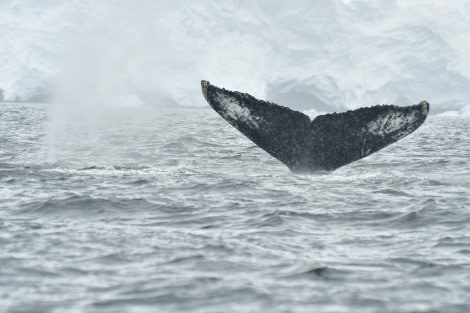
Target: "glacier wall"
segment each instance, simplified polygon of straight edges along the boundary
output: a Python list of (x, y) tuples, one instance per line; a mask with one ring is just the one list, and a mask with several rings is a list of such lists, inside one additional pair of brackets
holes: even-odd
[(205, 79), (216, 85), (249, 93), (296, 109), (322, 111), (336, 111), (381, 103), (410, 104), (426, 99), (430, 102), (434, 112), (455, 111), (470, 115), (470, 0), (443, 1), (437, 0), (332, 0), (318, 1), (296, 0), (228, 0), (223, 2), (212, 0), (192, 1), (184, 0), (162, 1), (141, 0), (131, 1), (52, 0), (34, 1), (5, 0), (0, 2), (0, 84), (5, 100), (29, 100), (52, 94), (57, 103), (100, 105), (114, 103), (122, 105), (152, 105), (156, 104), (201, 106), (206, 104), (200, 93), (199, 80)]

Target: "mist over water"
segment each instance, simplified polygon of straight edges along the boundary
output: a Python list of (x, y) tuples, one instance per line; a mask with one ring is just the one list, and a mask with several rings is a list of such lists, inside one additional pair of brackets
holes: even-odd
[[(171, 107), (178, 106), (206, 106), (198, 85), (201, 79), (209, 80), (219, 86), (250, 93), (254, 96), (305, 111), (311, 115), (385, 103), (408, 105), (427, 99), (431, 104), (431, 113), (451, 112), (467, 115), (469, 99), (467, 89), (470, 84), (466, 54), (470, 44), (462, 35), (470, 32), (466, 2), (406, 2), (380, 1), (372, 3), (361, 1), (325, 1), (317, 3), (272, 1), (268, 5), (258, 1), (194, 2), (180, 1), (171, 2), (142, 0), (137, 2), (120, 1), (52, 3), (39, 12), (52, 12), (55, 8), (69, 14), (76, 11), (80, 19), (66, 21), (77, 28), (55, 35), (66, 39), (62, 49), (64, 56), (56, 59), (57, 79), (50, 79), (54, 86), (53, 103), (50, 107), (49, 138), (51, 161), (55, 160), (59, 132), (63, 138), (64, 125), (82, 122), (84, 134), (96, 128), (117, 110), (147, 106)], [(29, 6), (15, 5), (26, 10)]]

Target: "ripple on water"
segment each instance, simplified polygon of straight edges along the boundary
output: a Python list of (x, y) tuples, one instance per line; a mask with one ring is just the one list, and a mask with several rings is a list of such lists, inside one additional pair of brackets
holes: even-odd
[[(415, 134), (371, 156), (330, 173), (294, 176), (287, 168), (245, 139), (208, 110), (181, 109), (168, 113), (146, 107), (145, 112), (128, 112), (108, 120), (106, 116), (114, 116), (111, 109), (97, 124), (74, 135), (63, 130), (64, 141), (57, 142), (57, 162), (46, 162), (48, 153), (43, 146), (45, 117), (13, 120), (7, 121), (15, 128), (2, 128), (0, 162), (0, 294), (4, 295), (1, 304), (10, 312), (227, 312), (469, 312), (470, 295), (469, 180), (469, 122), (432, 118)], [(26, 110), (17, 110), (18, 116), (29, 114)], [(185, 120), (184, 126), (172, 119)]]

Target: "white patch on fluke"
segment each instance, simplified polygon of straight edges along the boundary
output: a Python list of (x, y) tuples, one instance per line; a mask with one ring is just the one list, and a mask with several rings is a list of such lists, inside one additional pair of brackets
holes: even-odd
[(418, 113), (414, 112), (411, 114), (405, 114), (401, 112), (394, 112), (392, 113), (386, 114), (379, 117), (375, 120), (368, 123), (367, 128), (369, 133), (380, 136), (384, 136), (391, 133), (398, 132), (394, 136), (397, 140), (406, 136), (411, 133), (414, 129), (407, 127), (415, 122), (419, 118), (415, 115)]
[(217, 93), (217, 102), (220, 103), (221, 110), (221, 114), (226, 120), (241, 121), (250, 124), (254, 128), (259, 128), (259, 117), (257, 118), (252, 115), (250, 110), (246, 107), (242, 106), (238, 100), (232, 97), (219, 93)]

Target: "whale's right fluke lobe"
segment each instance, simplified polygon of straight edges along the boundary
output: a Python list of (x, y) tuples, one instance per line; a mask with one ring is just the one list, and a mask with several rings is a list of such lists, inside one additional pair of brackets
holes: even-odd
[(425, 100), (419, 104), (406, 107), (401, 107), (390, 105), (377, 106), (339, 113), (328, 114), (319, 116), (312, 121), (304, 114), (276, 104), (256, 99), (248, 94), (230, 91), (216, 87), (206, 81), (202, 81), (201, 86), (204, 97), (217, 113), (264, 150), (282, 162), (295, 172), (311, 172), (319, 170), (332, 170), (364, 157), (383, 148), (413, 132), (425, 121), (429, 111), (429, 105)]
[(315, 143), (316, 151), (323, 151), (317, 154), (317, 161), (324, 168), (328, 170), (332, 170), (369, 155), (397, 141), (411, 133), (424, 123), (429, 111), (429, 104), (423, 100), (420, 104), (404, 107), (389, 105), (375, 106), (337, 114), (329, 114), (319, 116), (313, 120), (311, 125), (312, 135), (316, 138)]

